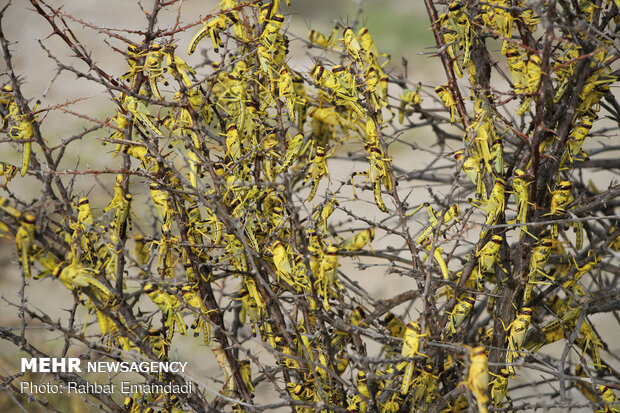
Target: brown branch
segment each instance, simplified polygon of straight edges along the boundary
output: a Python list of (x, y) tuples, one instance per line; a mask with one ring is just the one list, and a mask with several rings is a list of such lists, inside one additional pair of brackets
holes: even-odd
[(438, 53), (448, 79), (448, 87), (455, 99), (458, 112), (465, 130), (469, 130), (469, 119), (457, 81), (451, 61), (445, 49), (445, 44), (440, 33), (439, 18), (435, 7), (432, 0), (424, 0), (428, 15), (430, 19), (432, 31), (435, 39), (436, 44), (439, 49)]

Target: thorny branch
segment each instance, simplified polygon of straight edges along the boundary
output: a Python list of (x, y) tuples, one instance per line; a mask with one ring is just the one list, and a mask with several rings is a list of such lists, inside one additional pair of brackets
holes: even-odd
[[(127, 394), (124, 400), (102, 392), (83, 395), (83, 401), (108, 411), (267, 411), (283, 407), (295, 411), (474, 411), (517, 411), (554, 406), (616, 412), (618, 361), (608, 326), (618, 329), (620, 229), (617, 147), (609, 140), (618, 136), (618, 3), (613, 1), (424, 1), (446, 83), (436, 87), (419, 82), (415, 72), (404, 75), (361, 23), (361, 4), (350, 28), (338, 23), (330, 35), (311, 30), (307, 38), (294, 35), (296, 17), (284, 2), (224, 0), (200, 19), (188, 15), (183, 0), (154, 1), (148, 10), (138, 1), (145, 25), (112, 30), (40, 0), (30, 0), (32, 15), (49, 25), (52, 34), (38, 44), (56, 68), (51, 84), (37, 96), (24, 96), (27, 68), (19, 65), (19, 37), (4, 27), (6, 12), (20, 5), (10, 1), (0, 12), (0, 47), (6, 69), (0, 90), (1, 150), (0, 175), (0, 242), (14, 246), (20, 271), (19, 303), (7, 299), (20, 327), (0, 326), (0, 338), (33, 357), (81, 357), (114, 361), (133, 360), (171, 361), (195, 353), (196, 365), (183, 375), (142, 373), (144, 383), (195, 383), (193, 394)], [(105, 89), (110, 105), (92, 113), (81, 107), (88, 94), (51, 102), (46, 93), (65, 72)], [(27, 373), (10, 371), (0, 381), (14, 405), (60, 411), (63, 405), (19, 391)], [(125, 73), (111, 73), (77, 35), (82, 27), (92, 30), (125, 65)], [(69, 308), (54, 316), (36, 308), (32, 293), (46, 284), (68, 297)], [(104, 166), (69, 164), (78, 147), (107, 156)], [(64, 343), (60, 352), (39, 346), (37, 325), (42, 325)], [(303, 44), (314, 65), (311, 69), (296, 66), (288, 51)], [(522, 389), (514, 377), (534, 373), (539, 383), (526, 383), (530, 393), (510, 399), (509, 392)], [(54, 373), (50, 382), (95, 382), (78, 374)], [(51, 137), (49, 116), (65, 118), (68, 131)], [(424, 148), (419, 137), (433, 132), (437, 145)], [(20, 188), (25, 176), (39, 183), (38, 189)], [(194, 35), (188, 44), (177, 40), (182, 32)], [(557, 342), (565, 344), (559, 354), (551, 350)]]

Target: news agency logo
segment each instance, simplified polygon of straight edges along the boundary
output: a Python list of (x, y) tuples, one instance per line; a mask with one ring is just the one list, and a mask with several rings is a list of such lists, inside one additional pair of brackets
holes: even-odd
[[(88, 362), (83, 366), (80, 358), (21, 358), (21, 373), (29, 372), (36, 373), (80, 373), (84, 372), (107, 373), (127, 373), (131, 372), (142, 373), (185, 373), (188, 362), (128, 362), (102, 361)], [(193, 384), (191, 380), (181, 384), (172, 381), (165, 383), (151, 383), (137, 384), (125, 381), (115, 384), (109, 383), (101, 384), (95, 381), (90, 382), (80, 378), (79, 380), (68, 381), (64, 384), (45, 383), (41, 384), (25, 381), (21, 382), (21, 392), (34, 394), (39, 393), (57, 394), (64, 393), (70, 394), (105, 393), (111, 394), (119, 390), (122, 394), (148, 393), (177, 394), (189, 394), (193, 392)]]
[[(156, 362), (152, 361), (134, 362), (96, 361), (94, 362), (87, 362), (85, 368), (85, 372), (102, 373), (128, 373), (132, 372), (139, 373), (185, 373), (188, 362)], [(83, 372), (80, 358), (21, 358), (21, 372), (44, 373), (79, 373)]]

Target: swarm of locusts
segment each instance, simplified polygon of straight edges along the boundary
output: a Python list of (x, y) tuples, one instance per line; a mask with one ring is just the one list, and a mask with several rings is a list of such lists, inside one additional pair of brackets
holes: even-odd
[[(125, 72), (110, 73), (100, 67), (69, 28), (72, 22), (88, 24), (38, 0), (31, 0), (33, 11), (46, 19), (54, 36), (90, 67), (85, 73), (56, 59), (59, 68), (105, 86), (111, 98), (107, 118), (82, 117), (93, 124), (89, 131), (56, 141), (46, 136), (45, 116), (61, 106), (34, 105), (22, 92), (22, 79), (11, 62), (16, 49), (0, 30), (0, 41), (7, 68), (0, 93), (3, 144), (24, 153), (22, 158), (1, 161), (0, 235), (15, 246), (14, 257), (30, 290), (45, 282), (70, 290), (75, 302), (70, 324), (57, 324), (23, 299), (20, 311), (64, 336), (68, 346), (83, 342), (107, 357), (168, 361), (176, 358), (175, 345), (193, 336), (201, 359), (220, 367), (210, 378), (192, 376), (198, 388), (192, 395), (132, 394), (122, 400), (93, 394), (111, 411), (146, 412), (291, 410), (297, 412), (516, 411), (557, 406), (589, 408), (597, 412), (620, 412), (618, 344), (605, 342), (593, 314), (618, 332), (619, 288), (620, 223), (618, 211), (618, 160), (600, 156), (617, 147), (620, 107), (617, 97), (619, 44), (618, 0), (540, 1), (511, 0), (424, 2), (435, 42), (431, 63), (443, 65), (447, 81), (436, 88), (408, 79), (407, 68), (380, 51), (367, 27), (340, 22), (327, 34), (311, 29), (305, 37), (292, 34), (289, 2), (225, 0), (192, 25), (159, 26), (158, 15), (163, 9), (181, 10), (182, 2), (155, 2), (146, 31), (97, 29), (127, 66)], [(114, 157), (107, 170), (69, 170), (58, 166), (64, 156), (87, 142)], [(116, 182), (101, 207), (73, 184), (89, 174), (113, 176)], [(411, 285), (406, 292), (379, 298), (360, 281), (367, 276), (384, 285), (396, 279)], [(29, 198), (13, 194), (21, 175), (39, 180), (42, 192)], [(144, 374), (146, 382), (187, 381), (176, 374)], [(29, 335), (5, 332), (1, 339), (25, 344)], [(307, 52), (311, 66), (290, 57), (292, 48)], [(175, 40), (181, 30), (194, 35), (188, 44)], [(592, 179), (592, 171), (608, 168), (607, 173)], [(41, 357), (32, 347), (22, 345), (22, 350)]]

